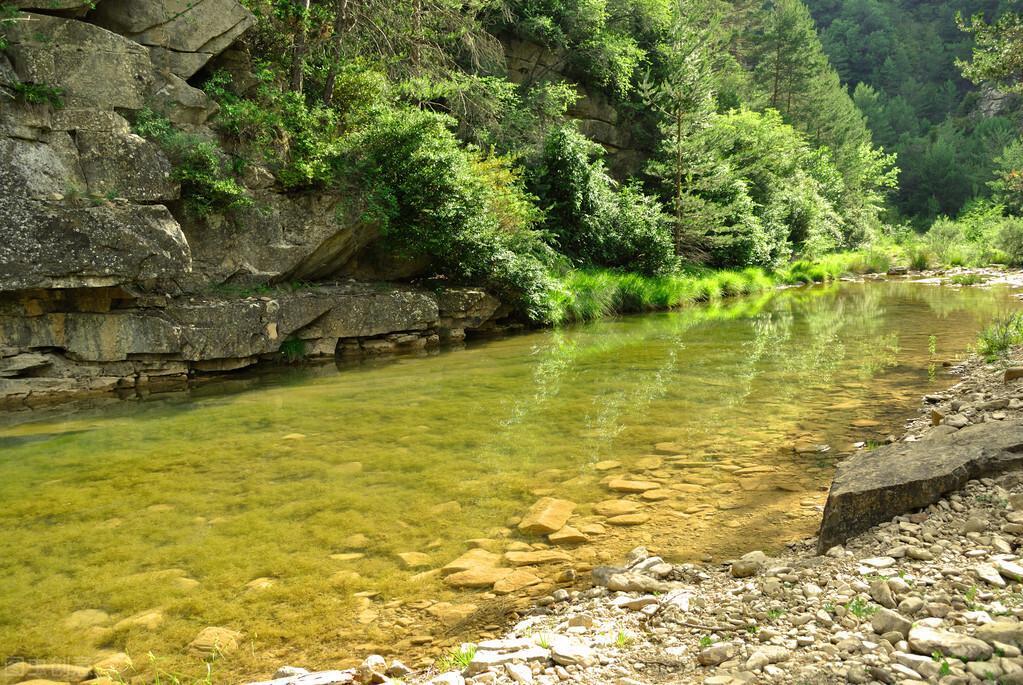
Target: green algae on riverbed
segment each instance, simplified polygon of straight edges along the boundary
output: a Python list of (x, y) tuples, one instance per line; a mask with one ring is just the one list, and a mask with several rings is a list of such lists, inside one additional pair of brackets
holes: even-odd
[[(602, 481), (608, 475), (639, 474), (664, 484), (665, 499), (640, 503), (650, 517), (646, 525), (614, 529), (571, 551), (580, 566), (617, 561), (628, 547), (647, 540), (674, 559), (724, 556), (813, 534), (833, 458), (859, 439), (880, 439), (897, 430), (924, 392), (949, 381), (935, 369), (971, 344), (984, 322), (1015, 305), (1007, 290), (955, 289), (905, 283), (866, 283), (787, 291), (710, 307), (615, 320), (497, 340), (440, 355), (350, 368), (338, 373), (291, 372), (247, 392), (176, 402), (137, 404), (0, 429), (0, 657), (89, 660), (104, 650), (126, 650), (141, 664), (152, 651), (169, 670), (197, 672), (198, 662), (183, 649), (204, 626), (226, 626), (244, 633), (242, 648), (216, 665), (227, 681), (266, 676), (284, 662), (330, 668), (361, 654), (360, 645), (390, 646), (408, 653), (409, 637), (423, 633), (450, 640), (421, 599), (489, 605), (473, 593), (453, 591), (430, 572), (465, 552), (469, 539), (490, 538), (498, 551), (506, 546), (504, 524), (547, 492), (575, 501), (583, 522), (600, 523), (591, 505), (615, 497)], [(425, 566), (410, 569), (398, 554), (425, 553)]]

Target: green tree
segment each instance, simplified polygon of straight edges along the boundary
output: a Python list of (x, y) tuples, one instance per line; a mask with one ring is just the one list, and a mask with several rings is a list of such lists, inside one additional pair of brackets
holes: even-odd
[(714, 57), (721, 48), (722, 34), (712, 12), (714, 6), (701, 0), (678, 0), (673, 7), (670, 33), (661, 48), (664, 78), (654, 82), (649, 72), (638, 87), (645, 104), (658, 114), (661, 143), (658, 153), (647, 169), (667, 185), (674, 219), (673, 232), (676, 255), (681, 256), (685, 250), (685, 233), (691, 219), (687, 214), (687, 208), (693, 205), (686, 199), (700, 166), (706, 163), (698, 154), (698, 148), (688, 144), (708, 123), (715, 110)]

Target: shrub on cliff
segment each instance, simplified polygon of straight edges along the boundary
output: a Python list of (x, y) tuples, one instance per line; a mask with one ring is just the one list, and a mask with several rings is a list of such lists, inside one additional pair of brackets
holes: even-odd
[(176, 129), (169, 120), (147, 108), (139, 111), (136, 115), (133, 127), (137, 134), (154, 142), (161, 148), (173, 165), (172, 178), (180, 183), (182, 199), (187, 209), (198, 216), (234, 211), (251, 205), (252, 201), (243, 186), (235, 179), (231, 161), (223, 151), (214, 143)]

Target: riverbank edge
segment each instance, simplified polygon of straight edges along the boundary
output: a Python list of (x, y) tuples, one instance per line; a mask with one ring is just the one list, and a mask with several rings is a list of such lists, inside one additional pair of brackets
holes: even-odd
[[(212, 293), (202, 296), (176, 297), (136, 294), (117, 287), (13, 292), (0, 295), (0, 411), (36, 410), (99, 400), (135, 400), (188, 391), (199, 384), (284, 365), (424, 353), (462, 343), (468, 337), (491, 337), (542, 326), (521, 321), (508, 304), (479, 288), (435, 287), (351, 281), (267, 290)], [(830, 255), (817, 261), (799, 261), (773, 273), (758, 269), (706, 271), (659, 277), (607, 271), (570, 271), (562, 276), (555, 294), (553, 327), (625, 314), (670, 310), (783, 288), (850, 278), (878, 278), (939, 273), (910, 271), (905, 267), (892, 267), (888, 256), (861, 251)]]

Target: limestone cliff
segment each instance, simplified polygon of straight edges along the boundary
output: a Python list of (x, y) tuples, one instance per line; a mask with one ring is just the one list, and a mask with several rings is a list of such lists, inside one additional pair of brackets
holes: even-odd
[[(386, 258), (378, 247), (379, 232), (341, 212), (341, 198), (324, 194), (287, 195), (267, 171), (254, 167), (245, 176), (255, 207), (232, 217), (191, 218), (182, 210), (170, 163), (158, 146), (132, 133), (128, 122), (134, 112), (149, 106), (200, 137), (215, 136), (206, 124), (218, 106), (187, 81), (240, 38), (255, 20), (237, 0), (16, 0), (22, 11), (5, 32), (7, 47), (0, 55), (0, 338), (0, 406), (36, 406), (87, 393), (139, 394), (186, 385), (196, 374), (243, 368), (288, 352), (330, 357), (345, 352), (420, 348), (463, 337), (465, 329), (484, 326), (500, 311), (497, 300), (474, 289), (435, 290), (353, 281), (351, 276), (376, 281), (415, 274), (423, 265)], [(27, 102), (19, 93), (28, 83), (61, 90), (60, 104)], [(299, 292), (273, 283), (316, 281)]]

